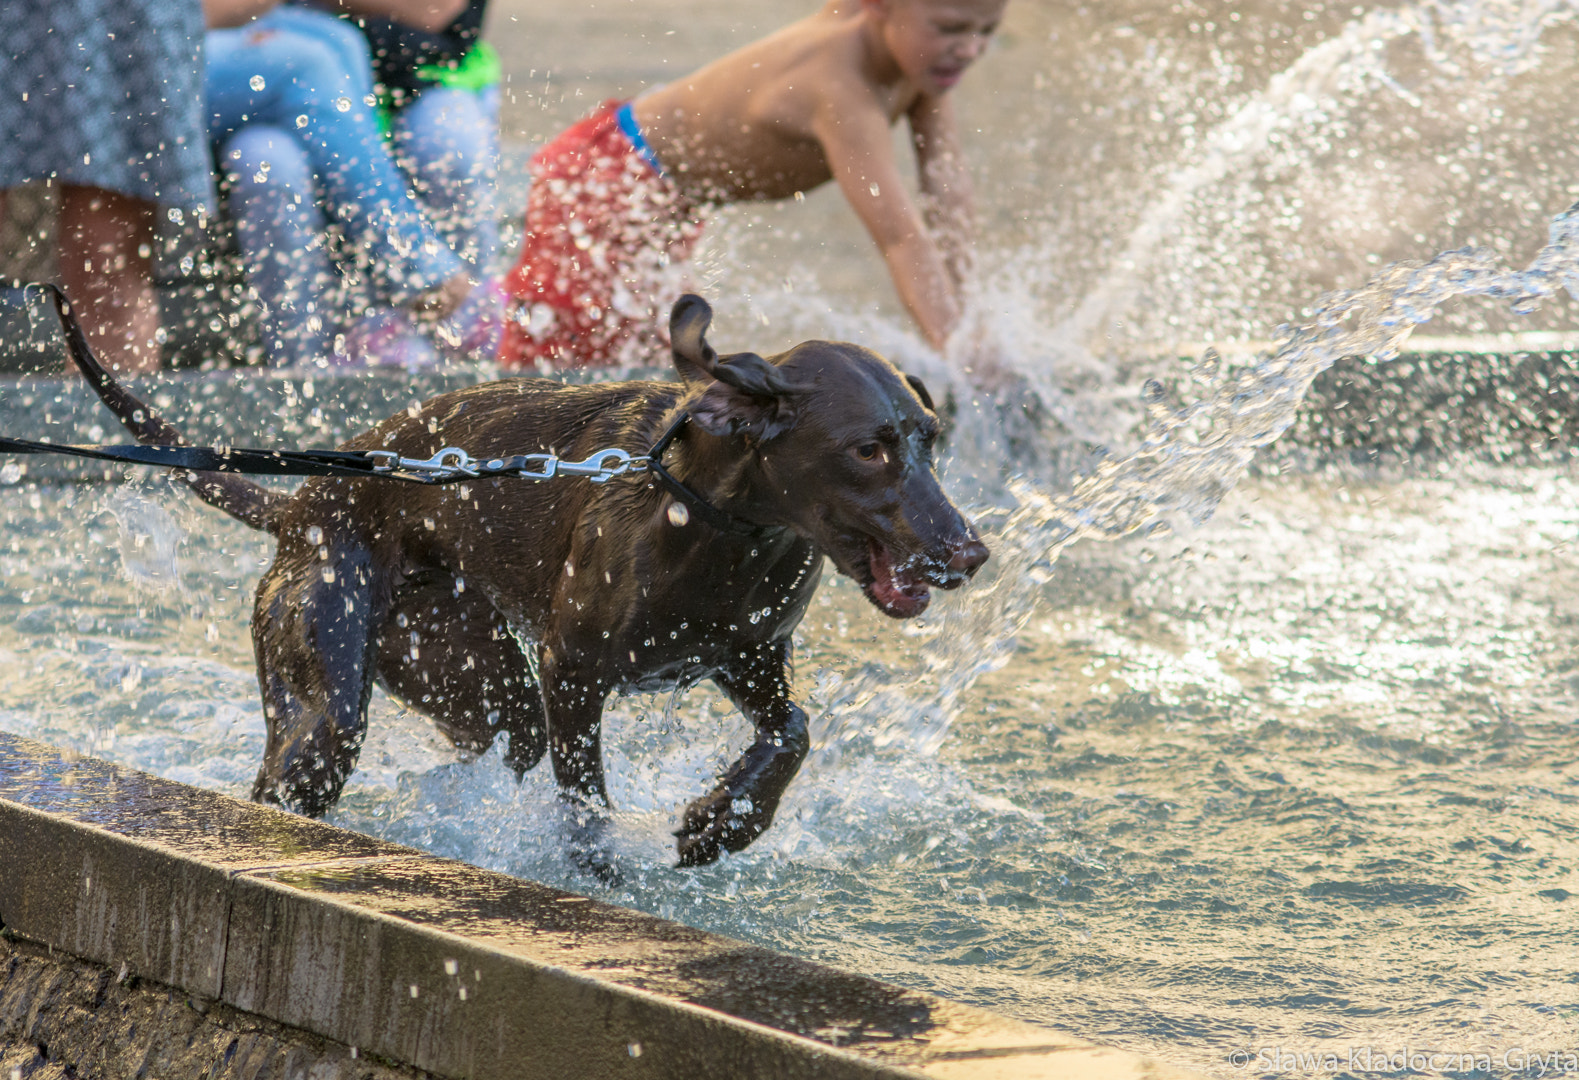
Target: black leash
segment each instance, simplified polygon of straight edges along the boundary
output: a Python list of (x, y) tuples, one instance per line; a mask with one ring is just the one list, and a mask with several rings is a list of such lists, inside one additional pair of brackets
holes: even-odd
[[(0, 437), (0, 452), (19, 454), (54, 454), (106, 461), (205, 472), (282, 476), (380, 477), (424, 484), (455, 483), (482, 477), (509, 476), (542, 481), (562, 475), (584, 477), (597, 484), (630, 473), (649, 471), (658, 485), (714, 529), (746, 536), (763, 536), (778, 529), (749, 522), (714, 506), (667, 471), (660, 458), (692, 417), (683, 411), (644, 457), (613, 448), (599, 451), (580, 462), (565, 461), (548, 452), (476, 461), (462, 448), (447, 447), (427, 459), (406, 458), (393, 451), (284, 450), (178, 445), (114, 445), (84, 446)], [(74, 360), (98, 389), (133, 408), (140, 407), (98, 362), (62, 289), (51, 283), (30, 283), (22, 289), (39, 288), (52, 298)]]
[(362, 452), (325, 450), (313, 451), (291, 451), (183, 446), (135, 445), (82, 446), (0, 437), (0, 451), (16, 454), (55, 454), (100, 460), (206, 472), (228, 472), (261, 475), (296, 476), (359, 476), (386, 475), (398, 479), (429, 483), (444, 481), (388, 470), (380, 470), (378, 464)]

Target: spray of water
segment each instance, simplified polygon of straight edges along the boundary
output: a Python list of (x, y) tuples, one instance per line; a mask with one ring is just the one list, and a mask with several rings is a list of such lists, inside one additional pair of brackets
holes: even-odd
[[(1542, 299), (1579, 284), (1579, 216), (1573, 208), (1552, 222), (1549, 242), (1525, 271), (1510, 270), (1487, 248), (1446, 251), (1428, 262), (1389, 265), (1360, 288), (1325, 297), (1304, 325), (1279, 327), (1275, 348), (1252, 364), (1229, 373), (1210, 350), (1194, 368), (1202, 398), (1183, 408), (1170, 403), (1160, 384), (1148, 381), (1142, 395), (1145, 433), (1136, 451), (1104, 459), (1063, 495), (1022, 476), (1009, 483), (1016, 506), (999, 515), (989, 509), (996, 574), (966, 601), (941, 605), (911, 672), (872, 664), (848, 678), (833, 677), (820, 686), (824, 710), (815, 728), (820, 755), (831, 760), (853, 743), (900, 744), (928, 754), (940, 747), (960, 697), (982, 674), (1004, 664), (1062, 549), (1082, 539), (1114, 540), (1137, 534), (1156, 535), (1205, 523), (1247, 470), (1256, 452), (1287, 430), (1314, 378), (1344, 356), (1394, 357), (1412, 331), (1454, 296), (1512, 299), (1515, 314), (1529, 314)], [(1090, 344), (1137, 303), (1147, 282), (1146, 270), (1176, 238), (1199, 196), (1250, 170), (1282, 132), (1319, 128), (1344, 106), (1381, 87), (1419, 104), (1385, 67), (1389, 44), (1414, 34), (1434, 67), (1457, 82), (1474, 72), (1492, 83), (1504, 82), (1538, 63), (1542, 34), (1577, 14), (1570, 0), (1427, 0), (1400, 8), (1372, 10), (1303, 55), (1214, 129), (1141, 217), (1111, 269), (1055, 331), (1034, 333), (1044, 352), (1019, 372), (1065, 432), (1093, 443), (1117, 435), (1132, 414), (1114, 403), (1114, 387), (1082, 386), (1079, 415), (1062, 403), (1067, 385), (1095, 371)], [(975, 315), (1030, 311), (1034, 305), (998, 297)], [(979, 454), (989, 442), (978, 429), (972, 450)], [(907, 364), (926, 368), (923, 358), (905, 356)]]
[[(1090, 375), (1112, 369), (1104, 358), (1120, 340), (1146, 334), (1149, 318), (1185, 326), (1242, 319), (1260, 272), (1281, 280), (1275, 264), (1306, 243), (1323, 244), (1300, 225), (1322, 203), (1325, 212), (1352, 225), (1344, 243), (1355, 243), (1354, 231), (1379, 230), (1378, 239), (1397, 230), (1394, 201), (1379, 185), (1384, 177), (1349, 166), (1366, 128), (1382, 116), (1378, 96), (1399, 100), (1424, 120), (1400, 119), (1395, 126), (1432, 122), (1430, 115), (1451, 103), (1465, 119), (1505, 92), (1511, 81), (1539, 64), (1545, 32), (1576, 15), (1572, 0), (1422, 0), (1413, 4), (1370, 10), (1309, 50), (1232, 109), (1222, 121), (1185, 148), (1101, 275), (1067, 314), (1048, 327), (1025, 325), (1036, 305), (1024, 267), (1044, 264), (1048, 238), (1040, 237), (1003, 260), (984, 287), (976, 339), (985, 329), (1009, 344), (1005, 352), (1041, 397), (1055, 401), (1070, 382), (1091, 383)], [(1404, 42), (1413, 41), (1425, 69), (1408, 77), (1391, 71)], [(1326, 189), (1312, 166), (1339, 144), (1349, 145)], [(1291, 229), (1287, 243), (1271, 238)]]
[[(1025, 481), (1013, 485), (1019, 503), (996, 527), (992, 541), (998, 568), (995, 580), (968, 603), (950, 605), (921, 653), (919, 669), (905, 676), (871, 667), (840, 688), (817, 728), (820, 749), (827, 756), (863, 735), (879, 746), (899, 739), (920, 752), (935, 753), (947, 730), (957, 699), (981, 674), (1006, 662), (1016, 633), (1033, 609), (1038, 591), (1062, 550), (1082, 539), (1113, 541), (1137, 534), (1152, 535), (1204, 524), (1247, 470), (1257, 450), (1276, 440), (1291, 424), (1313, 380), (1343, 356), (1395, 357), (1415, 327), (1430, 320), (1444, 303), (1459, 296), (1511, 300), (1515, 313), (1528, 314), (1544, 299), (1565, 291), (1579, 299), (1579, 206), (1575, 206), (1552, 221), (1548, 243), (1525, 270), (1508, 269), (1492, 251), (1473, 247), (1445, 252), (1424, 264), (1399, 263), (1385, 268), (1362, 287), (1325, 298), (1307, 324), (1281, 328), (1276, 349), (1237, 372), (1226, 372), (1210, 354), (1198, 365), (1207, 390), (1199, 402), (1175, 406), (1155, 380), (1146, 384), (1147, 435), (1135, 452), (1101, 462), (1066, 493), (1054, 496)], [(886, 717), (876, 728), (855, 724), (855, 716)], [(910, 686), (936, 687), (924, 697), (911, 695)]]

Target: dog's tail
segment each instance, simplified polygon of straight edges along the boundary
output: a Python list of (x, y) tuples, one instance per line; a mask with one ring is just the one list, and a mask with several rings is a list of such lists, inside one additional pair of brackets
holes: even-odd
[[(41, 286), (48, 292), (60, 317), (71, 356), (93, 390), (140, 444), (182, 446), (191, 444), (176, 429), (117, 382), (95, 357), (63, 291), (57, 285), (46, 283)], [(204, 501), (252, 527), (273, 534), (277, 533), (279, 511), (286, 502), (284, 497), (244, 478), (230, 474), (184, 470), (176, 470), (176, 475)]]

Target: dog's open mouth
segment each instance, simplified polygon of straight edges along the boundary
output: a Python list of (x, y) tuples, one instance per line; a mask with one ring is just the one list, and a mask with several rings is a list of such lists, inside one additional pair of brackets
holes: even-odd
[(875, 538), (868, 538), (870, 580), (864, 587), (865, 593), (884, 613), (896, 618), (908, 618), (920, 615), (930, 603), (930, 587), (933, 582), (929, 577), (904, 566), (895, 567), (890, 550)]

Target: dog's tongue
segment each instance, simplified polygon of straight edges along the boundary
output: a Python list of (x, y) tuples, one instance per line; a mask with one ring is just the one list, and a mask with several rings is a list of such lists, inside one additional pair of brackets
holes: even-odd
[(931, 599), (928, 584), (894, 568), (889, 550), (873, 538), (869, 543), (870, 551), (870, 568), (874, 579), (866, 589), (869, 595), (886, 614), (901, 618), (913, 617), (922, 613)]

